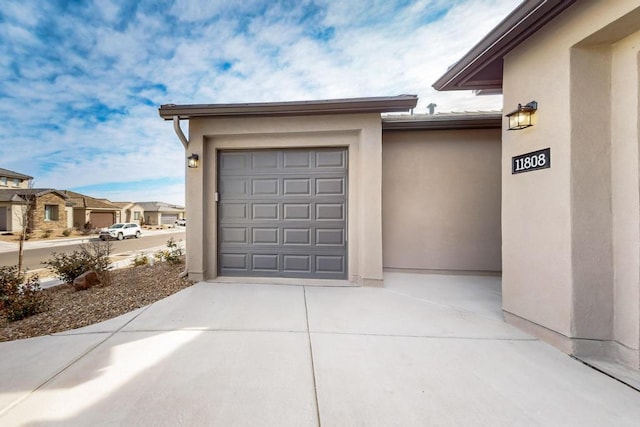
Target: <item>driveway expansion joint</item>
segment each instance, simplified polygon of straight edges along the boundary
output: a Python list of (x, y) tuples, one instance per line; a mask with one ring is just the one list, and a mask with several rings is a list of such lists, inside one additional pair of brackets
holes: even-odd
[(303, 293), (305, 309), (306, 331), (307, 337), (309, 344), (309, 350), (311, 366), (315, 403), (317, 420), (318, 420), (318, 426), (321, 426), (320, 410), (319, 406), (317, 386), (316, 375), (313, 353), (313, 346), (311, 338), (311, 334), (309, 324), (309, 315), (306, 292), (306, 286), (303, 286)]

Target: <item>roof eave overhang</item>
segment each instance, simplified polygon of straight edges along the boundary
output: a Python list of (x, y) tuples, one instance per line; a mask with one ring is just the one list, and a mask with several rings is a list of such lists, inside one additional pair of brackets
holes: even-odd
[(454, 117), (456, 116), (431, 117), (421, 120), (411, 119), (383, 118), (382, 125), (383, 131), (400, 131), (423, 130), (454, 130), (477, 129), (498, 129), (502, 127), (502, 115), (499, 113), (490, 115), (476, 116), (466, 116)]
[(166, 120), (171, 120), (175, 117), (182, 119), (213, 117), (265, 117), (288, 116), (319, 115), (367, 113), (408, 112), (416, 106), (418, 99), (417, 95), (402, 95), (390, 97), (378, 97), (286, 102), (230, 104), (206, 104), (176, 105), (172, 104), (162, 105), (159, 109), (160, 116)]
[(502, 63), (504, 56), (574, 3), (577, 0), (529, 0), (523, 2), (497, 26), (433, 84), (432, 87), (439, 91), (460, 90), (497, 90), (502, 88)]

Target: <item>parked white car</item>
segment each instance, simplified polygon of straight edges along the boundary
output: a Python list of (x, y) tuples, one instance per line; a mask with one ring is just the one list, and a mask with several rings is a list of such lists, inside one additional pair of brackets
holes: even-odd
[(130, 237), (139, 238), (141, 234), (141, 229), (139, 225), (135, 223), (117, 223), (107, 228), (102, 229), (99, 234), (100, 239), (104, 241), (104, 240), (113, 239), (122, 240)]
[(175, 225), (178, 226), (186, 226), (186, 219), (182, 218), (175, 221)]

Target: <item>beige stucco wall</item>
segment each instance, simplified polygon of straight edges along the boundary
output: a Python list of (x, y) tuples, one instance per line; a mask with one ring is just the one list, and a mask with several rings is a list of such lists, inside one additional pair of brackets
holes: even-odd
[(349, 161), (348, 198), (348, 281), (365, 285), (381, 285), (383, 279), (382, 260), (381, 175), (382, 148), (380, 115), (376, 113), (296, 117), (191, 119), (189, 125), (189, 147), (186, 154), (197, 153), (201, 160), (199, 168), (186, 169), (186, 202), (189, 212), (189, 225), (186, 229), (187, 263), (190, 278), (197, 280), (217, 279), (216, 227), (217, 221), (215, 199), (217, 172), (216, 168), (217, 150), (226, 149), (242, 149), (339, 146), (348, 148)]
[(384, 268), (420, 269), (430, 270), (501, 271), (501, 266), (501, 171), (501, 129), (483, 130), (409, 131), (384, 131), (383, 136), (383, 258)]
[(71, 206), (65, 206), (66, 216), (67, 220), (66, 225), (66, 227), (70, 229), (74, 227), (73, 220), (74, 222), (74, 218), (73, 207)]
[[(503, 131), (502, 177), (503, 181), (503, 305), (508, 319), (526, 326), (565, 350), (576, 354), (619, 359), (633, 366), (639, 366), (640, 342), (639, 250), (638, 121), (638, 54), (640, 22), (640, 9), (637, 1), (624, 0), (614, 1), (578, 2), (504, 58), (504, 111), (513, 110), (518, 104), (536, 100), (539, 104), (533, 127), (518, 131)], [(511, 175), (511, 157), (547, 147), (551, 148), (551, 168), (517, 175)]]
[(9, 202), (1, 202), (0, 206), (7, 208), (6, 218), (7, 224), (6, 223), (7, 232), (20, 232), (22, 228), (21, 222), (22, 214), (24, 209), (24, 205), (16, 204)]

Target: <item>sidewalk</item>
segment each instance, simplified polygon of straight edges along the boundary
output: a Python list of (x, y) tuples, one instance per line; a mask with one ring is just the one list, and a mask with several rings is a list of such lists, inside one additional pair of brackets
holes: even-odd
[(385, 288), (329, 287), (207, 283), (199, 283), (152, 305), (104, 323), (51, 336), (0, 344), (0, 425), (136, 425), (391, 426), (461, 426), (637, 426), (640, 419), (640, 393), (507, 324), (501, 319), (499, 278), (386, 273)]

